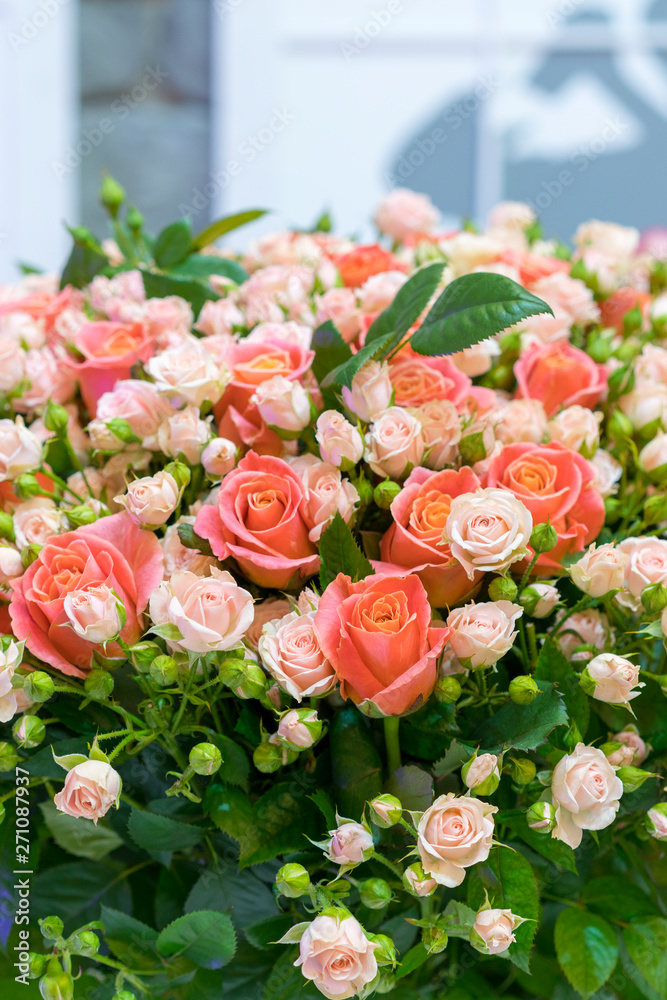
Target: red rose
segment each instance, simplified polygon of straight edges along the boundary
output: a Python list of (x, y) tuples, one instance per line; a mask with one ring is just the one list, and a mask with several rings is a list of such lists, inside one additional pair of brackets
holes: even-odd
[(537, 344), (528, 350), (513, 366), (518, 385), (516, 398), (533, 398), (542, 402), (548, 416), (553, 416), (560, 408), (575, 405), (593, 408), (600, 399), (607, 386), (607, 370), (605, 366), (596, 364), (588, 354), (563, 341), (553, 343)]
[[(105, 653), (102, 647), (81, 638), (66, 624), (69, 620), (64, 610), (65, 597), (71, 592), (106, 584), (118, 597), (125, 608), (126, 622), (120, 635), (128, 645), (137, 641), (143, 630), (141, 615), (153, 590), (160, 584), (163, 574), (161, 547), (155, 535), (136, 526), (126, 512), (99, 519), (96, 523), (49, 539), (23, 576), (12, 582), (13, 592), (10, 605), (13, 632), (18, 639), (23, 640), (33, 655), (69, 675), (83, 677), (90, 667), (93, 652)], [(116, 643), (108, 643), (106, 656), (123, 655)]]
[(208, 540), (214, 553), (219, 559), (234, 558), (247, 578), (261, 586), (279, 589), (290, 589), (300, 586), (320, 569), (316, 546), (308, 538), (310, 526), (304, 517), (305, 493), (301, 480), (285, 461), (268, 455), (260, 456), (251, 451), (222, 481), (217, 506), (206, 505), (199, 511), (195, 523), (195, 532)]
[(322, 650), (341, 680), (341, 694), (350, 698), (367, 714), (393, 716), (417, 710), (432, 693), (437, 677), (436, 661), (451, 632), (450, 628), (430, 628), (431, 610), (425, 589), (417, 576), (375, 575), (353, 584), (348, 576), (340, 573), (322, 594), (314, 622), (314, 629)]

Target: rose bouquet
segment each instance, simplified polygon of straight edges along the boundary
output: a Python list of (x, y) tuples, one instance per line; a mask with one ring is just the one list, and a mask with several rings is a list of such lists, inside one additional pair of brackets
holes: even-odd
[(439, 232), (437, 211), (424, 196), (396, 189), (375, 214), (379, 242), (364, 245), (332, 234), (325, 216), (312, 229), (262, 237), (243, 255), (215, 247), (218, 238), (263, 213), (254, 211), (220, 220), (198, 235), (184, 219), (153, 237), (110, 177), (100, 194), (112, 220), (110, 240), (74, 228), (72, 252), (60, 280), (32, 272), (0, 290), (0, 723), (3, 998), (231, 1000), (368, 997), (529, 998), (667, 998), (666, 920), (667, 598), (667, 262), (659, 235), (594, 221), (579, 227), (572, 249), (543, 236), (527, 205), (498, 205), (485, 231)]

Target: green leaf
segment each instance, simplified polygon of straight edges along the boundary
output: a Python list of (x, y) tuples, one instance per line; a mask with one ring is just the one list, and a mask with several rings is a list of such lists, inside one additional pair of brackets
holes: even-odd
[(394, 334), (390, 332), (376, 338), (372, 343), (368, 343), (348, 360), (341, 364), (327, 374), (320, 383), (321, 387), (326, 388), (334, 384), (343, 385), (350, 388), (354, 377), (358, 370), (368, 361), (383, 356), (393, 342)]
[(330, 320), (315, 329), (312, 339), (311, 346), (315, 353), (312, 365), (312, 370), (318, 383), (321, 384), (330, 372), (350, 360), (352, 353), (350, 346), (345, 342), (336, 327)]
[(365, 802), (382, 792), (382, 763), (368, 722), (355, 707), (349, 706), (338, 711), (333, 719), (329, 734), (331, 757), (333, 793), (339, 813), (355, 820), (360, 818)]
[(667, 919), (660, 917), (654, 917), (626, 927), (623, 932), (623, 939), (632, 960), (640, 971), (645, 980), (663, 997), (667, 997)]
[(132, 967), (147, 968), (156, 964), (157, 956), (155, 946), (158, 936), (158, 932), (147, 925), (123, 912), (103, 905), (101, 911), (101, 919), (104, 925), (104, 937), (112, 952), (123, 962)]
[(201, 281), (194, 278), (182, 277), (170, 274), (163, 274), (142, 270), (142, 277), (147, 298), (156, 298), (172, 296), (178, 296), (189, 302), (196, 318), (207, 300), (216, 300), (220, 297), (211, 289), (207, 282)]
[(510, 702), (477, 729), (475, 740), (480, 742), (483, 752), (499, 752), (509, 747), (525, 750), (534, 749), (545, 741), (548, 735), (555, 727), (567, 724), (568, 719), (563, 698), (558, 693), (551, 682), (537, 681), (540, 692), (530, 705), (520, 705)]
[(659, 916), (660, 912), (652, 899), (637, 886), (624, 877), (609, 875), (593, 879), (585, 885), (580, 899), (591, 909), (614, 920), (626, 922), (647, 917)]
[(336, 825), (335, 810), (331, 799), (327, 791), (323, 788), (319, 788), (310, 798), (318, 808), (324, 818), (327, 830), (335, 829)]
[(235, 260), (229, 258), (212, 255), (192, 254), (175, 266), (170, 268), (170, 273), (178, 276), (208, 279), (212, 276), (220, 276), (230, 279), (239, 285), (247, 280), (248, 275), (244, 268)]
[(57, 845), (70, 854), (95, 861), (100, 860), (124, 843), (115, 831), (108, 827), (100, 824), (96, 826), (92, 820), (72, 817), (58, 811), (51, 800), (40, 803), (40, 808), (47, 826)]
[(440, 296), (411, 340), (411, 347), (418, 353), (431, 356), (449, 354), (462, 350), (504, 330), (522, 320), (533, 315), (545, 313), (554, 315), (549, 305), (504, 275), (488, 273), (465, 274), (451, 282)]
[(132, 899), (129, 886), (125, 876), (125, 865), (107, 859), (101, 862), (82, 860), (43, 869), (32, 881), (31, 904), (31, 917), (37, 918), (56, 913), (64, 920), (71, 930), (90, 920), (98, 919), (100, 903), (122, 910), (130, 911)]
[(248, 757), (243, 748), (226, 736), (211, 732), (208, 739), (217, 746), (223, 756), (222, 764), (216, 775), (218, 781), (224, 784), (238, 785), (247, 792), (250, 769), (250, 763)]
[(430, 773), (416, 765), (410, 764), (399, 768), (392, 773), (385, 787), (386, 791), (398, 797), (405, 809), (416, 811), (424, 811), (433, 803), (433, 779)]
[(177, 532), (182, 545), (187, 548), (200, 551), (203, 555), (212, 556), (213, 554), (210, 544), (207, 539), (203, 538), (196, 533), (192, 524), (186, 522), (178, 525)]
[(340, 573), (347, 575), (354, 582), (364, 579), (373, 573), (372, 566), (356, 542), (349, 527), (345, 522), (338, 511), (331, 523), (322, 534), (320, 542), (320, 557), (321, 561), (320, 580), (323, 590)]
[(517, 810), (515, 815), (503, 816), (503, 824), (507, 825), (515, 835), (519, 837), (535, 851), (554, 864), (559, 865), (576, 875), (577, 871), (574, 851), (569, 846), (547, 834), (541, 834), (531, 829), (528, 825), (525, 812)]
[(434, 763), (432, 771), (435, 778), (440, 778), (446, 776), (456, 770), (468, 761), (475, 749), (469, 747), (455, 739), (453, 739), (445, 755)]
[(156, 238), (153, 250), (153, 257), (159, 268), (168, 269), (184, 260), (190, 252), (192, 244), (191, 226), (189, 220), (183, 219), (169, 225), (160, 232)]
[(250, 994), (247, 990), (243, 995), (242, 1000), (247, 1000), (250, 995), (259, 997), (263, 1000), (321, 1000), (322, 996), (313, 983), (305, 979), (300, 968), (294, 967), (294, 962), (298, 955), (298, 950), (292, 947), (281, 949), (282, 953), (264, 980), (265, 984), (263, 992)]
[[(92, 236), (84, 241), (74, 237), (74, 244), (67, 262), (62, 273), (60, 281), (60, 290), (69, 285), (76, 288), (83, 288), (89, 284), (95, 276), (109, 264), (108, 258)], [(74, 231), (70, 229), (70, 233), (74, 236)]]
[(175, 820), (165, 816), (138, 809), (132, 809), (128, 825), (128, 830), (133, 841), (140, 847), (152, 852), (171, 852), (190, 848), (200, 842), (205, 832), (202, 828)]
[(588, 729), (590, 714), (589, 699), (580, 685), (579, 676), (574, 670), (565, 656), (554, 642), (547, 641), (540, 651), (534, 675), (535, 679), (549, 681), (555, 683), (558, 689), (563, 695), (569, 718), (576, 724), (583, 737)]
[(526, 921), (515, 930), (516, 941), (504, 955), (525, 972), (529, 971), (529, 956), (540, 913), (538, 889), (531, 865), (522, 854), (508, 846), (494, 847), (485, 865), (475, 866), (469, 878), (468, 895), (468, 905), (476, 911), (484, 904), (486, 891), (493, 907), (510, 909), (515, 915), (523, 917)]
[(429, 956), (425, 946), (420, 942), (412, 948), (403, 956), (399, 965), (395, 973), (395, 978), (400, 979), (408, 975), (425, 962)]
[(268, 210), (262, 209), (249, 210), (224, 217), (214, 222), (195, 236), (192, 241), (193, 249), (200, 250), (215, 242), (220, 237), (267, 214)]
[(268, 918), (256, 922), (245, 929), (245, 936), (252, 945), (260, 949), (264, 949), (275, 945), (279, 940), (293, 925), (294, 921), (291, 914), (277, 914)]
[(618, 958), (618, 947), (614, 930), (603, 918), (579, 909), (568, 907), (559, 914), (555, 927), (555, 944), (558, 960), (567, 978), (576, 991), (586, 1000), (605, 983), (614, 969)]
[(416, 321), (428, 304), (440, 281), (444, 267), (444, 262), (438, 262), (421, 267), (400, 288), (391, 304), (377, 316), (366, 334), (365, 343), (370, 343), (388, 333), (395, 333), (397, 344)]
[(189, 959), (202, 968), (217, 969), (227, 964), (232, 958), (236, 949), (236, 937), (229, 915), (207, 909), (190, 913), (179, 918), (162, 930), (157, 939), (157, 948), (162, 955), (169, 956), (177, 953)]
[(186, 900), (184, 908), (186, 913), (202, 909), (228, 912), (235, 926), (239, 931), (258, 921), (274, 916), (279, 912), (275, 898), (269, 888), (251, 870), (239, 873), (225, 869), (219, 874), (211, 869), (204, 871), (192, 888)]

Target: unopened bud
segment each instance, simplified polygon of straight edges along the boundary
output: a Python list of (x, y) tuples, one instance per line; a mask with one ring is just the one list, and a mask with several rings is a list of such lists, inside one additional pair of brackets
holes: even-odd
[(93, 669), (86, 677), (84, 683), (84, 688), (89, 698), (98, 701), (102, 701), (108, 697), (113, 691), (114, 687), (114, 678), (109, 672), (101, 669)]
[(258, 745), (255, 749), (253, 755), (253, 762), (258, 770), (263, 773), (273, 773), (280, 769), (283, 765), (285, 752), (282, 747), (276, 744), (268, 742), (265, 742)]
[(127, 212), (126, 221), (128, 226), (132, 231), (137, 232), (143, 228), (144, 222), (144, 217), (135, 206), (130, 206)]
[(646, 499), (643, 511), (645, 521), (649, 524), (660, 524), (667, 520), (667, 494), (663, 491), (659, 491)]
[(387, 906), (392, 900), (392, 891), (388, 883), (383, 878), (372, 878), (366, 880), (359, 885), (359, 891), (361, 903), (365, 906), (371, 909), (381, 909)]
[(510, 683), (509, 688), (509, 696), (514, 703), (521, 705), (527, 705), (532, 703), (539, 693), (539, 688), (533, 677), (529, 675), (523, 675), (514, 678)]
[(401, 491), (402, 488), (400, 484), (388, 479), (375, 486), (373, 497), (377, 506), (382, 509), (389, 509), (393, 501)]
[(395, 966), (397, 961), (397, 951), (393, 941), (388, 935), (382, 934), (372, 934), (367, 936), (377, 947), (372, 952), (379, 966), (390, 965)]
[(514, 602), (517, 596), (518, 590), (516, 583), (510, 577), (498, 576), (491, 581), (488, 590), (490, 600), (496, 602), (501, 600)]
[(39, 717), (35, 715), (25, 715), (15, 721), (12, 730), (13, 737), (18, 747), (25, 749), (31, 749), (39, 745), (44, 740), (46, 733), (45, 725)]
[(556, 824), (555, 809), (553, 805), (546, 801), (537, 801), (530, 806), (526, 815), (527, 824), (534, 831), (541, 834), (548, 834), (554, 829)]
[(439, 884), (429, 875), (425, 873), (421, 862), (415, 862), (403, 872), (403, 883), (406, 889), (413, 894), (422, 897), (431, 895)]
[(646, 611), (650, 614), (656, 614), (662, 611), (667, 605), (667, 588), (663, 582), (649, 584), (641, 591), (641, 602)]
[(645, 827), (650, 836), (657, 840), (662, 841), (667, 840), (667, 802), (655, 804), (648, 812), (645, 817)]
[(68, 942), (68, 947), (74, 952), (80, 955), (89, 956), (93, 956), (97, 954), (100, 946), (100, 941), (97, 935), (93, 931), (85, 930), (77, 933), (70, 938)]
[(35, 979), (39, 978), (44, 974), (49, 957), (49, 956), (34, 952), (29, 952), (28, 957), (28, 979)]
[(62, 966), (57, 958), (53, 957), (49, 961), (47, 968), (46, 974), (39, 982), (40, 994), (44, 1000), (72, 1000), (73, 996), (73, 980), (71, 975), (65, 972)]
[(163, 655), (160, 647), (157, 643), (147, 641), (137, 643), (130, 648), (128, 653), (130, 660), (137, 671), (141, 673), (149, 673), (151, 665), (157, 657)]
[(508, 764), (508, 769), (514, 782), (519, 785), (526, 785), (533, 781), (536, 775), (536, 767), (533, 761), (527, 758), (510, 758)]
[(191, 473), (189, 468), (184, 462), (176, 461), (165, 466), (165, 471), (170, 474), (175, 480), (180, 490), (183, 490), (189, 483), (191, 479)]
[(297, 863), (290, 863), (282, 866), (276, 874), (276, 889), (283, 895), (290, 898), (297, 898), (304, 895), (309, 891), (310, 885), (310, 877), (308, 871), (301, 865)]
[(226, 658), (221, 664), (219, 668), (219, 678), (225, 686), (232, 688), (238, 687), (244, 678), (247, 665), (247, 661), (239, 658)]
[(218, 771), (222, 764), (222, 756), (220, 750), (214, 744), (208, 743), (199, 743), (190, 750), (189, 757), (189, 764), (197, 774), (204, 775), (211, 775)]
[(458, 679), (453, 675), (447, 675), (439, 678), (435, 685), (434, 692), (436, 700), (442, 704), (452, 704), (459, 700), (462, 693), (462, 688)]
[(264, 694), (267, 687), (267, 678), (262, 668), (251, 662), (246, 663), (243, 679), (234, 689), (239, 697), (243, 699), (260, 699)]
[(448, 935), (444, 929), (436, 925), (432, 925), (423, 929), (422, 934), (422, 940), (426, 949), (429, 954), (438, 954), (445, 950), (448, 942)]
[(43, 937), (49, 940), (54, 940), (62, 936), (64, 927), (63, 921), (58, 916), (49, 916), (39, 920), (40, 929)]
[(149, 674), (152, 682), (159, 687), (168, 687), (173, 685), (177, 680), (179, 671), (178, 664), (173, 657), (166, 655), (160, 655), (154, 659), (149, 669)]
[(614, 441), (619, 441), (627, 438), (631, 438), (633, 434), (633, 426), (628, 416), (619, 409), (617, 407), (613, 412), (607, 423), (607, 432), (610, 439)]
[(22, 565), (24, 569), (28, 569), (38, 558), (41, 551), (41, 546), (36, 543), (32, 543), (22, 548), (20, 553)]
[(622, 781), (624, 793), (630, 793), (639, 789), (648, 778), (658, 776), (647, 771), (631, 766), (625, 766), (617, 769), (616, 776)]
[(387, 829), (393, 826), (400, 821), (403, 811), (403, 807), (400, 799), (393, 795), (386, 793), (375, 798), (368, 803), (370, 812), (370, 818), (375, 825), (382, 829)]
[(24, 682), (24, 692), (31, 702), (36, 703), (42, 703), (48, 700), (55, 693), (55, 687), (53, 679), (43, 671), (33, 671), (26, 676)]
[(7, 540), (13, 542), (15, 539), (15, 533), (13, 519), (9, 513), (2, 511), (0, 514), (0, 539)]
[(61, 405), (49, 400), (44, 411), (43, 420), (45, 428), (59, 437), (67, 435), (69, 419), (69, 415), (66, 409)]
[(530, 537), (530, 545), (535, 553), (541, 554), (551, 551), (556, 545), (558, 541), (558, 535), (554, 527), (548, 522), (535, 525)]
[(322, 723), (314, 709), (306, 708), (300, 709), (291, 709), (283, 715), (280, 721), (277, 734), (290, 748), (298, 750), (309, 749), (322, 735)]
[(44, 491), (36, 477), (33, 473), (27, 472), (15, 478), (13, 485), (13, 491), (20, 500), (27, 500), (39, 495)]
[(484, 460), (487, 456), (487, 451), (483, 431), (468, 434), (459, 441), (458, 447), (462, 462), (466, 465), (473, 465)]
[(90, 506), (86, 504), (80, 504), (68, 509), (66, 512), (67, 519), (70, 525), (74, 528), (95, 523), (99, 518), (99, 514)]
[(127, 420), (123, 418), (117, 417), (104, 422), (109, 431), (124, 444), (135, 444), (141, 442), (141, 438), (133, 431), (131, 426)]
[(484, 754), (480, 755), (476, 753), (462, 766), (461, 775), (466, 786), (478, 795), (487, 796), (493, 794), (497, 788), (500, 780), (499, 763), (497, 756), (493, 754)]
[(108, 211), (112, 218), (116, 218), (119, 209), (123, 203), (126, 197), (124, 188), (115, 179), (109, 175), (105, 175), (100, 186), (99, 195), (99, 199), (103, 207)]
[(118, 990), (113, 994), (112, 1000), (137, 1000), (136, 995), (128, 990)]

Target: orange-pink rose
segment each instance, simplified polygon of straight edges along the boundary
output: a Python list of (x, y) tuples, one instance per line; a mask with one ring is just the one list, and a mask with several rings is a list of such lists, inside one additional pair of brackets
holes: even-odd
[(81, 394), (85, 404), (92, 416), (96, 415), (97, 402), (104, 393), (112, 391), (117, 381), (129, 379), (132, 366), (139, 361), (147, 361), (153, 353), (153, 343), (144, 325), (140, 323), (127, 324), (104, 321), (85, 323), (74, 337), (74, 347), (83, 357), (83, 361), (72, 366), (80, 385)]
[(542, 402), (548, 416), (553, 416), (562, 407), (578, 405), (593, 409), (606, 390), (608, 370), (605, 366), (596, 364), (588, 354), (563, 341), (534, 345), (515, 363), (514, 370), (518, 385), (516, 397), (537, 399)]

